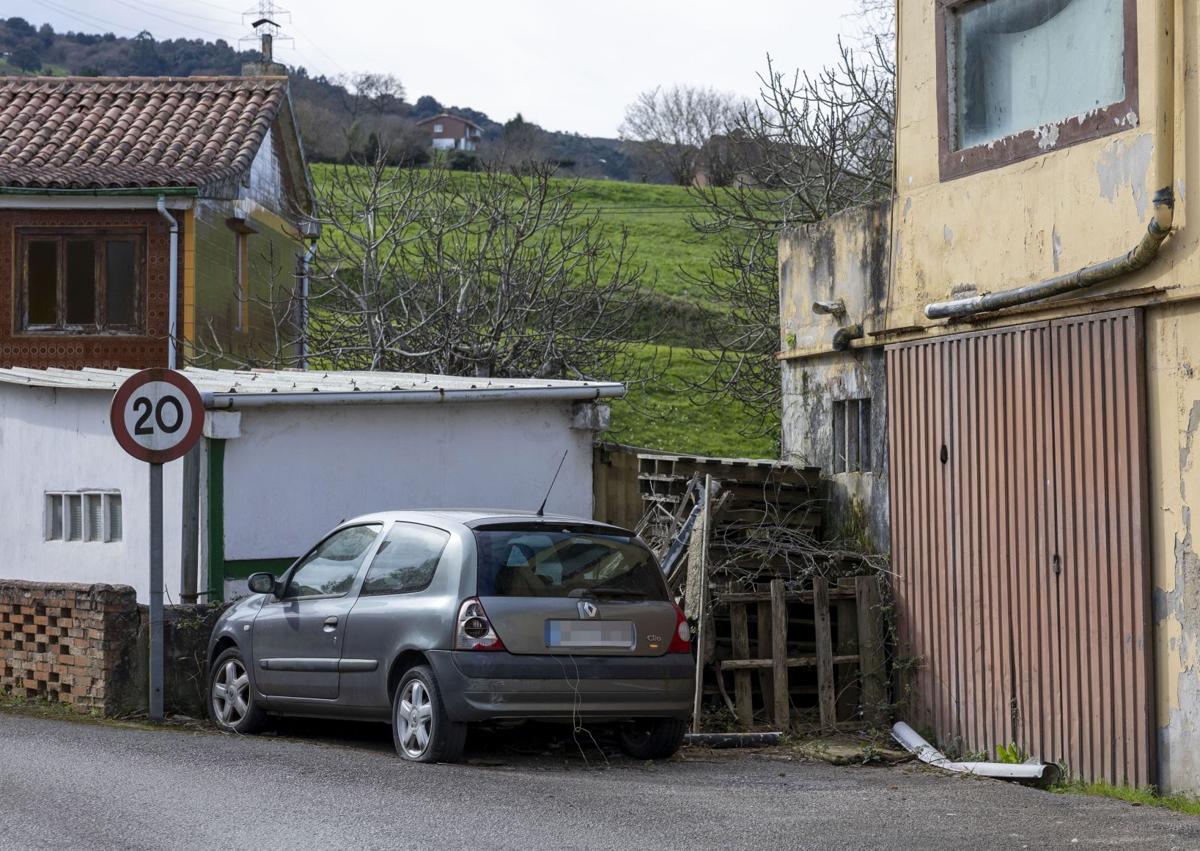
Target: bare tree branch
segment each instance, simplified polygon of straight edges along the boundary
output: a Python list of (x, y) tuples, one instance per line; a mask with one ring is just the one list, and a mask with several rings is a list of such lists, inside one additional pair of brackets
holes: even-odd
[[(779, 349), (779, 286), (776, 259), (777, 236), (782, 229), (819, 221), (846, 208), (887, 196), (892, 190), (895, 64), (890, 19), (877, 24), (868, 44), (857, 50), (841, 42), (838, 63), (815, 74), (781, 72), (769, 58), (756, 103), (740, 113), (729, 137), (738, 141), (740, 178), (730, 187), (693, 187), (692, 192), (704, 210), (691, 221), (698, 234), (718, 242), (709, 270), (691, 279), (710, 300), (727, 306), (727, 312), (713, 314), (703, 344), (694, 354), (708, 364), (708, 374), (696, 388), (716, 399), (736, 401), (755, 413), (756, 435), (778, 436), (781, 396), (779, 366), (775, 356)], [(869, 6), (877, 0), (863, 0), (865, 14), (875, 14)]]

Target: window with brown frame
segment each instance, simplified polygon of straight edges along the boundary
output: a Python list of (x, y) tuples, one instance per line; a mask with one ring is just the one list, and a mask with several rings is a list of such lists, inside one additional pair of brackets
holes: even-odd
[(145, 261), (143, 232), (134, 230), (21, 230), (17, 232), (17, 255), (20, 273), (18, 330), (30, 333), (140, 333), (144, 327), (142, 301)]
[(943, 180), (1007, 164), (1137, 126), (1137, 90), (1136, 0), (936, 0), (940, 170)]

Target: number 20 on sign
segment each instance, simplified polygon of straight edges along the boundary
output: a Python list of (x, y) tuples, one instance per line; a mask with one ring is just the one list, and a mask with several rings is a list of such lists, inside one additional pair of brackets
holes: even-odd
[(149, 464), (149, 555), (150, 601), (149, 718), (155, 722), (163, 719), (163, 498), (162, 465), (185, 455), (198, 441), (203, 430), (204, 410), (202, 398), (192, 383), (180, 373), (169, 369), (154, 368), (140, 371), (129, 377), (116, 391), (110, 411), (110, 423), (114, 436), (122, 448), (133, 457)]

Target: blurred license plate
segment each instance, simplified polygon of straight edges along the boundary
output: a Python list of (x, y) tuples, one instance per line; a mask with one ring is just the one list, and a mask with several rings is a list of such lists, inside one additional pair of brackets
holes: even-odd
[(626, 621), (591, 621), (547, 620), (545, 631), (547, 647), (600, 648), (615, 648), (632, 649), (635, 645), (634, 623)]

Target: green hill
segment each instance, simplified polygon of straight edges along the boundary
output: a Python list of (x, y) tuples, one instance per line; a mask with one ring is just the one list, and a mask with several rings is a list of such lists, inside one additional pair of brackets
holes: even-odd
[[(624, 229), (638, 261), (646, 265), (645, 285), (657, 296), (652, 316), (646, 316), (646, 327), (659, 329), (658, 345), (640, 346), (634, 354), (633, 372), (657, 376), (644, 382), (631, 382), (629, 396), (613, 404), (613, 426), (607, 438), (629, 444), (675, 452), (742, 457), (776, 457), (776, 448), (769, 439), (744, 437), (755, 425), (748, 414), (732, 403), (714, 404), (692, 388), (706, 377), (705, 366), (693, 349), (702, 343), (696, 331), (703, 311), (723, 309), (720, 305), (706, 304), (687, 278), (706, 269), (715, 247), (696, 233), (689, 223), (689, 216), (699, 211), (694, 198), (683, 187), (601, 180), (569, 180), (576, 185), (575, 200), (582, 211), (597, 213), (606, 232), (616, 240)], [(330, 166), (313, 166), (314, 181), (322, 182)], [(472, 175), (461, 172), (454, 179), (470, 180)]]

